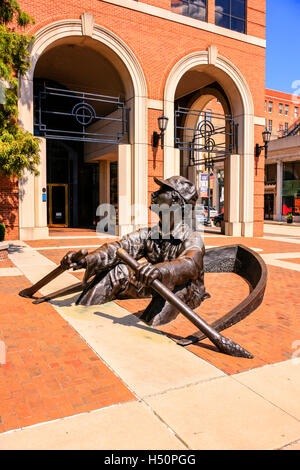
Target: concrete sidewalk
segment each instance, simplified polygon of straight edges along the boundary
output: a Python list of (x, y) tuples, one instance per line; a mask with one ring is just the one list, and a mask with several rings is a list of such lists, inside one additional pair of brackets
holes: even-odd
[[(18, 297), (18, 291), (36, 281), (54, 268), (67, 246), (85, 246), (89, 249), (103, 242), (92, 238), (47, 240), (11, 243), (9, 268), (0, 268), (0, 340), (6, 344), (6, 358), (0, 366), (0, 449), (179, 449), (300, 449), (300, 310), (299, 291), (300, 229), (292, 234), (278, 231), (268, 232), (265, 238), (237, 239), (209, 234), (205, 238), (206, 246), (243, 243), (257, 250), (268, 264), (269, 276), (267, 292), (262, 306), (245, 320), (223, 333), (254, 353), (255, 360), (226, 357), (209, 346), (209, 341), (187, 348), (178, 347), (165, 333), (179, 332), (184, 335), (194, 331), (183, 317), (161, 331), (147, 327), (138, 319), (138, 310), (144, 308), (144, 301), (111, 302), (97, 307), (74, 306), (75, 296), (69, 296), (47, 304), (33, 305), (31, 300)], [(245, 297), (248, 288), (234, 275), (212, 275), (205, 279), (212, 298), (198, 310), (209, 322)], [(46, 293), (74, 283), (82, 274), (68, 272), (40, 291)]]

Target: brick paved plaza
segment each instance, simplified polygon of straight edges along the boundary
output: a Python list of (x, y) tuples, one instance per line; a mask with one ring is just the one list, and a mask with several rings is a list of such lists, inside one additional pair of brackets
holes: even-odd
[[(200, 448), (297, 448), (300, 437), (299, 376), (299, 365), (295, 359), (300, 342), (300, 302), (299, 295), (300, 273), (300, 228), (268, 225), (263, 238), (231, 238), (210, 232), (203, 234), (206, 247), (241, 243), (257, 251), (264, 259), (268, 268), (268, 282), (263, 304), (245, 320), (223, 332), (255, 355), (253, 360), (230, 357), (220, 353), (207, 340), (183, 349), (165, 336), (185, 336), (194, 332), (196, 328), (181, 315), (173, 322), (160, 329), (164, 334), (147, 326), (138, 320), (139, 313), (149, 302), (145, 300), (131, 300), (111, 302), (103, 306), (85, 307), (74, 307), (75, 296), (33, 306), (32, 301), (18, 296), (18, 292), (51, 271), (68, 250), (81, 246), (91, 251), (108, 239), (97, 238), (93, 232), (53, 231), (49, 239), (27, 242), (11, 241), (8, 261), (2, 261), (0, 267), (0, 339), (6, 345), (6, 358), (0, 366), (0, 448), (45, 448), (49, 447), (68, 448), (78, 445), (78, 436), (71, 441), (62, 437), (58, 444), (43, 438), (47, 426), (71, 426), (72, 420), (59, 420), (68, 417), (81, 420), (87, 419), (108, 419), (114, 432), (104, 439), (100, 432), (98, 443), (82, 442), (83, 448)], [(235, 274), (206, 274), (205, 283), (211, 298), (205, 301), (197, 311), (210, 323), (235, 306), (247, 296), (249, 287)], [(229, 394), (228, 413), (242, 412), (243, 431), (240, 436), (215, 436), (213, 429), (206, 430), (204, 437), (198, 429), (204, 414), (217, 405), (209, 397), (225, 402)], [(200, 400), (195, 414), (200, 413), (198, 424), (182, 425), (180, 416), (188, 411), (197, 395)], [(69, 272), (48, 287), (48, 292), (72, 283), (83, 276), (82, 272), (75, 273)], [(129, 442), (125, 427), (136, 417), (135, 440)], [(165, 401), (168, 394), (170, 403), (180, 403), (177, 413), (171, 412)], [(254, 411), (259, 414), (261, 429), (254, 432)], [(131, 417), (124, 428), (121, 424), (127, 406)], [(143, 440), (139, 431), (146, 424), (150, 430)], [(228, 416), (223, 409), (222, 426), (227, 425)], [(30, 442), (22, 435), (33, 432)], [(156, 435), (161, 425), (163, 430), (160, 440)], [(217, 398), (222, 389), (225, 395)], [(219, 418), (213, 415), (216, 425)]]

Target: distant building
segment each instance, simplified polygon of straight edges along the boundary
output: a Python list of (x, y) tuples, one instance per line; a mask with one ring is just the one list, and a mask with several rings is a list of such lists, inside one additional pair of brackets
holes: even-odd
[(292, 94), (285, 93), (274, 90), (266, 89), (265, 94), (265, 110), (266, 126), (272, 134), (265, 163), (265, 191), (264, 218), (269, 220), (286, 221), (285, 217), (290, 211), (294, 216), (294, 221), (300, 221), (300, 98)]
[(290, 211), (294, 216), (294, 222), (300, 222), (300, 135), (293, 135), (270, 141), (265, 170), (265, 219), (281, 221), (287, 220), (284, 218)]
[(265, 92), (265, 98), (264, 109), (267, 129), (272, 133), (271, 140), (285, 136), (291, 133), (298, 134), (300, 127), (300, 98), (296, 97), (292, 94), (284, 93), (276, 90), (266, 89)]

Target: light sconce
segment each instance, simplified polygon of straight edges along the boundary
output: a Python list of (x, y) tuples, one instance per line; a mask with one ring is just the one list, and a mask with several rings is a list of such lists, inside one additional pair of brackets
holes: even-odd
[(263, 146), (259, 146), (259, 144), (256, 144), (255, 151), (255, 157), (258, 159), (260, 155), (262, 150), (265, 149), (265, 158), (266, 160), (267, 156), (268, 145), (270, 141), (271, 137), (271, 133), (266, 127), (262, 134), (264, 144)]
[(153, 147), (156, 148), (158, 147), (159, 141), (160, 139), (161, 141), (161, 149), (165, 148), (164, 147), (164, 134), (166, 130), (168, 122), (168, 118), (165, 116), (163, 115), (158, 118), (158, 126), (160, 131), (160, 135), (158, 132), (154, 131), (153, 134)]

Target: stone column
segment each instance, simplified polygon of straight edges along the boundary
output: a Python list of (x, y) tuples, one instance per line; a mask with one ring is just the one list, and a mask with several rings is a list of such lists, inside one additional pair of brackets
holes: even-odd
[[(47, 202), (42, 200), (42, 188), (46, 186), (46, 140), (42, 139), (40, 147), (40, 156), (41, 162), (39, 167), (40, 175), (36, 177), (28, 171), (24, 171), (24, 177), (19, 179), (19, 236), (21, 240), (39, 239), (48, 237), (47, 217)], [(33, 133), (33, 81), (27, 78), (22, 78), (20, 82), (19, 99), (18, 107), (19, 109), (19, 124), (27, 131)]]
[(124, 145), (118, 145), (118, 197), (119, 199), (118, 203), (119, 209), (119, 236), (123, 236), (133, 231), (134, 230), (132, 222), (132, 183), (131, 160), (131, 145)]
[(224, 167), (225, 171), (225, 212), (224, 216), (225, 224), (225, 235), (234, 236), (241, 236), (240, 209), (240, 155), (231, 155), (226, 158)]
[(19, 217), (20, 222), (19, 227), (19, 236), (21, 240), (40, 239), (47, 238), (49, 234), (49, 230), (47, 224), (47, 199), (43, 200), (43, 192), (43, 188), (47, 188), (46, 175), (46, 139), (41, 139), (40, 150), (40, 161), (39, 170), (40, 174), (36, 176), (26, 170), (24, 173), (24, 177), (19, 180)]
[(46, 169), (47, 164), (46, 161), (47, 156), (46, 153), (46, 139), (41, 137), (40, 150), (40, 160), (39, 175), (34, 177), (34, 200), (35, 214), (35, 222), (34, 237), (38, 239), (47, 238), (49, 230), (47, 224), (47, 192), (43, 192), (44, 189), (47, 190)]
[[(137, 229), (146, 226), (148, 222), (148, 209), (147, 211), (148, 202), (147, 198), (148, 194), (148, 164), (147, 119), (147, 98), (136, 96), (126, 102), (127, 106), (134, 109), (134, 112), (130, 112), (130, 120), (129, 124), (130, 132), (131, 156), (131, 165), (132, 205), (132, 214), (134, 222), (134, 228)], [(140, 119), (136, 117), (140, 115)]]
[(277, 162), (277, 172), (276, 193), (276, 209), (275, 220), (280, 221), (282, 220), (282, 196), (283, 176), (283, 165), (282, 161), (278, 161), (280, 162)]

